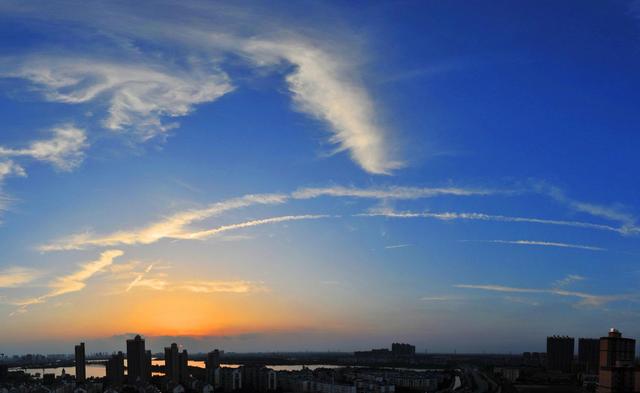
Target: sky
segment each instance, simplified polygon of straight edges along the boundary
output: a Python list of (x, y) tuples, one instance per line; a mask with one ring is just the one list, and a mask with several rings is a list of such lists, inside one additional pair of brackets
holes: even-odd
[(155, 352), (174, 340), (194, 352), (219, 348), (229, 351), (360, 350), (383, 347), (398, 341), (416, 344), (418, 352), (501, 352), (544, 351), (546, 335), (600, 337), (614, 326), (630, 337), (640, 337), (640, 244), (639, 201), (640, 3), (624, 1), (526, 1), (224, 2), (192, 1), (87, 2), (1, 0), (0, 7), (0, 346), (4, 353), (69, 353), (74, 342), (85, 341), (89, 352), (123, 350), (125, 337), (141, 333)]

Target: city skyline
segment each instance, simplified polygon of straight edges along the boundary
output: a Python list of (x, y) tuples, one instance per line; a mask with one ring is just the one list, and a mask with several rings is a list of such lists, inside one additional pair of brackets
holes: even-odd
[(640, 337), (640, 225), (638, 221), (638, 103), (640, 99), (640, 2), (634, 1), (594, 2), (452, 2), (425, 1), (393, 2), (180, 2), (26, 2), (0, 1), (0, 289), (0, 342), (4, 353), (57, 353), (82, 341), (91, 352), (122, 350), (123, 338), (141, 334), (155, 354), (174, 341), (197, 353), (217, 348), (238, 352), (361, 350), (392, 342), (412, 342), (418, 352), (505, 353), (544, 350), (546, 336), (597, 337), (614, 326), (630, 337)]

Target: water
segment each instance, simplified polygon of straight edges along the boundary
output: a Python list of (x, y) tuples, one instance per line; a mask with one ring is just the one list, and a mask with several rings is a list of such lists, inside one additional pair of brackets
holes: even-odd
[[(63, 369), (67, 375), (75, 376), (75, 367), (71, 366), (69, 367), (43, 368), (35, 368), (23, 369), (24, 372), (35, 377), (36, 376), (42, 377), (43, 374), (53, 374), (57, 376), (61, 376)], [(310, 365), (308, 366), (300, 364), (298, 365), (276, 365), (266, 366), (276, 371), (298, 371), (306, 367), (312, 370), (319, 368), (338, 368), (344, 366), (332, 365)], [(101, 378), (106, 376), (106, 369), (104, 364), (97, 364), (87, 363), (86, 368), (86, 374), (87, 378), (95, 377), (96, 378)], [(194, 367), (205, 368), (205, 361), (189, 360), (188, 362), (189, 366)], [(159, 366), (164, 366), (165, 362), (161, 359), (152, 359), (152, 365)], [(237, 368), (241, 366), (241, 364), (221, 364), (222, 367)], [(153, 372), (154, 377), (164, 375), (164, 372)], [(21, 370), (21, 368), (12, 368), (11, 371)]]

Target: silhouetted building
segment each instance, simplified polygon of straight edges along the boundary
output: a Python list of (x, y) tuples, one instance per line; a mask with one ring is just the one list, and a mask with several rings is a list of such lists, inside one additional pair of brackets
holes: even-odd
[(106, 368), (106, 377), (108, 385), (115, 388), (122, 386), (124, 382), (125, 377), (124, 356), (122, 352), (118, 352), (118, 353), (111, 356), (107, 363)]
[(398, 356), (410, 356), (415, 355), (416, 350), (415, 346), (409, 344), (403, 343), (393, 343), (392, 346), (392, 354)]
[(186, 349), (184, 349), (179, 355), (178, 359), (179, 361), (179, 377), (180, 383), (185, 384), (189, 381), (190, 377), (190, 375), (188, 365), (188, 353)]
[(574, 349), (575, 345), (574, 338), (563, 336), (552, 336), (547, 338), (547, 366), (549, 370), (560, 371), (568, 373), (572, 371), (574, 356)]
[(168, 382), (176, 384), (179, 382), (179, 362), (178, 358), (179, 356), (178, 347), (176, 343), (172, 343), (170, 347), (164, 347), (165, 361), (165, 375)]
[(261, 366), (249, 366), (245, 365), (245, 366), (240, 367), (242, 387), (242, 390), (248, 392), (264, 392), (275, 391), (277, 388), (277, 380), (276, 373), (274, 370)]
[(85, 347), (85, 343), (81, 343), (75, 346), (75, 367), (76, 379), (77, 383), (84, 383), (86, 379), (86, 368)]
[(206, 382), (210, 384), (215, 386), (218, 381), (216, 379), (216, 374), (220, 366), (220, 351), (216, 349), (216, 350), (212, 351), (207, 354), (206, 363), (205, 361), (206, 369)]
[(145, 340), (140, 337), (140, 335), (136, 335), (134, 339), (127, 340), (127, 365), (128, 383), (133, 385), (138, 381), (143, 382), (147, 382), (149, 374), (151, 370), (148, 357), (145, 348)]
[(583, 371), (588, 374), (597, 374), (599, 371), (600, 343), (599, 339), (580, 338), (578, 341), (578, 361)]
[(611, 329), (606, 337), (600, 337), (600, 364), (598, 393), (631, 393), (640, 392), (640, 370), (634, 366), (635, 354), (635, 339), (623, 338), (620, 332), (615, 329)]
[(243, 386), (242, 373), (240, 369), (236, 368), (221, 368), (220, 371), (221, 386), (224, 392), (229, 392), (241, 390)]
[(151, 381), (152, 371), (152, 364), (153, 356), (151, 350), (146, 350), (146, 355), (144, 373), (146, 376), (146, 381)]

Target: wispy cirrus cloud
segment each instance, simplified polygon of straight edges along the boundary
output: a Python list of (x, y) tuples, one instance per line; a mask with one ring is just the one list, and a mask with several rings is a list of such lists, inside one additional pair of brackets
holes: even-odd
[[(0, 157), (10, 158), (13, 157), (28, 157), (40, 161), (49, 163), (59, 170), (69, 171), (77, 167), (83, 160), (85, 155), (84, 150), (87, 146), (87, 138), (84, 130), (69, 124), (55, 127), (51, 130), (53, 135), (52, 138), (33, 141), (23, 148), (9, 148), (0, 146)], [(2, 171), (0, 168), (0, 177)]]
[(30, 269), (21, 267), (9, 267), (0, 271), (0, 288), (5, 288), (18, 287), (31, 282), (40, 276), (42, 274), (40, 272), (34, 269)]
[(11, 201), (11, 198), (4, 194), (3, 189), (4, 182), (7, 177), (14, 176), (22, 177), (26, 176), (26, 172), (23, 167), (10, 160), (0, 161), (0, 214), (7, 209)]
[(89, 233), (79, 233), (41, 246), (37, 248), (42, 252), (81, 249), (92, 246), (101, 247), (120, 245), (150, 244), (166, 238), (183, 238), (186, 232), (185, 228), (190, 224), (201, 221), (228, 211), (255, 205), (282, 204), (287, 200), (287, 196), (282, 194), (252, 194), (215, 203), (201, 209), (194, 209), (177, 213), (159, 221), (137, 229), (122, 231), (118, 231), (104, 235), (96, 235)]
[(637, 300), (638, 295), (634, 294), (616, 295), (597, 295), (583, 292), (573, 291), (555, 288), (542, 288), (544, 289), (530, 288), (514, 287), (498, 285), (457, 284), (453, 287), (467, 289), (473, 289), (493, 292), (508, 293), (533, 294), (548, 294), (566, 297), (572, 297), (580, 299), (579, 305), (599, 306), (611, 302), (629, 300)]
[(528, 246), (549, 247), (562, 248), (579, 249), (593, 251), (605, 251), (608, 249), (600, 247), (587, 245), (566, 243), (556, 242), (540, 241), (532, 240), (502, 240), (498, 239), (496, 240), (462, 240), (462, 242), (478, 242), (485, 243), (504, 244), (517, 245)]
[(212, 64), (207, 67), (195, 66), (180, 68), (154, 63), (130, 63), (117, 60), (102, 60), (95, 58), (85, 58), (72, 55), (57, 57), (48, 55), (34, 56), (21, 61), (14, 61), (15, 65), (3, 74), (4, 76), (24, 78), (32, 82), (43, 94), (46, 100), (70, 104), (80, 104), (95, 102), (105, 107), (106, 116), (103, 120), (103, 126), (110, 131), (129, 131), (146, 140), (177, 126), (175, 122), (168, 124), (162, 121), (164, 117), (173, 118), (189, 114), (197, 104), (213, 101), (234, 89), (225, 73), (218, 70)]
[(530, 223), (548, 225), (566, 226), (570, 227), (609, 231), (625, 234), (627, 231), (623, 228), (616, 227), (608, 225), (585, 222), (547, 219), (498, 215), (473, 212), (421, 212), (397, 211), (387, 208), (373, 208), (369, 212), (359, 214), (359, 216), (368, 216), (372, 217), (379, 216), (393, 218), (425, 218), (446, 221), (462, 220), (471, 221), (486, 221), (499, 222), (522, 223)]
[(640, 234), (640, 228), (637, 224), (637, 218), (618, 205), (610, 206), (586, 202), (574, 199), (567, 196), (564, 191), (557, 187), (551, 186), (544, 183), (540, 183), (533, 186), (536, 191), (547, 195), (553, 199), (567, 206), (574, 211), (585, 213), (592, 216), (619, 223), (621, 226), (619, 230), (622, 234), (635, 235)]
[[(107, 129), (140, 132), (144, 140), (163, 133), (175, 125), (162, 122), (164, 117), (182, 116), (190, 112), (195, 104), (213, 101), (233, 90), (231, 82), (222, 69), (242, 61), (257, 73), (282, 72), (296, 110), (325, 123), (334, 152), (347, 151), (352, 160), (368, 173), (387, 174), (405, 165), (397, 156), (397, 145), (387, 129), (381, 126), (378, 110), (362, 77), (360, 50), (354, 47), (355, 41), (345, 39), (335, 30), (331, 35), (319, 25), (315, 28), (291, 18), (276, 26), (264, 14), (233, 5), (184, 3), (168, 13), (166, 7), (159, 7), (154, 15), (144, 14), (133, 4), (102, 3), (91, 6), (66, 5), (50, 8), (45, 2), (36, 7), (10, 3), (3, 6), (3, 12), (74, 23), (75, 28), (70, 34), (99, 30), (103, 33), (99, 36), (111, 49), (111, 59), (105, 59), (106, 53), (95, 54), (90, 50), (71, 50), (64, 56), (40, 56), (13, 66), (1, 73), (6, 76), (24, 78), (41, 88), (47, 100), (71, 104), (86, 103), (107, 104), (104, 125)], [(132, 63), (124, 63), (118, 60), (124, 56), (137, 59)], [(238, 29), (239, 24), (250, 28)]]
[(84, 263), (79, 266), (79, 269), (67, 275), (60, 276), (52, 280), (48, 285), (49, 291), (41, 296), (12, 302), (15, 305), (19, 307), (18, 313), (23, 312), (31, 305), (43, 303), (52, 298), (58, 297), (70, 293), (80, 291), (86, 287), (86, 281), (95, 275), (99, 273), (111, 265), (116, 258), (125, 254), (120, 250), (108, 250), (101, 253), (97, 260)]
[(175, 236), (176, 239), (193, 240), (203, 240), (220, 234), (228, 231), (252, 227), (268, 224), (278, 223), (291, 221), (310, 220), (332, 217), (328, 215), (312, 215), (309, 214), (305, 215), (293, 215), (273, 217), (262, 219), (246, 221), (241, 223), (232, 224), (220, 226), (212, 229), (200, 231), (180, 233)]
[(177, 286), (177, 289), (184, 290), (196, 293), (242, 293), (263, 292), (268, 290), (268, 289), (263, 282), (259, 282), (242, 280), (232, 280), (228, 281), (192, 281), (186, 282)]
[(570, 274), (560, 280), (555, 281), (554, 283), (554, 287), (565, 287), (573, 283), (585, 280), (586, 278), (580, 275), (574, 274)]
[(505, 192), (497, 190), (478, 188), (446, 187), (417, 187), (401, 186), (366, 188), (335, 186), (329, 187), (305, 188), (301, 188), (292, 193), (292, 197), (296, 199), (308, 199), (326, 196), (333, 197), (347, 197), (371, 199), (386, 199), (409, 200), (443, 196), (485, 196)]

